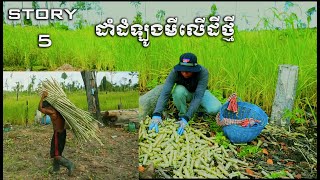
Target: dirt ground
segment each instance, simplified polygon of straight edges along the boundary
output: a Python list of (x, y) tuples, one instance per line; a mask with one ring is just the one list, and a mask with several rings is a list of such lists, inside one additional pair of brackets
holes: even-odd
[(50, 154), (50, 144), (53, 131), (52, 125), (32, 125), (28, 127), (24, 126), (13, 126), (10, 132), (3, 132), (3, 144), (4, 148), (3, 165), (3, 175), (4, 179), (91, 179), (102, 179), (106, 180), (125, 179), (139, 179), (138, 166), (138, 133), (129, 132), (123, 128), (116, 128), (106, 127), (100, 128), (101, 132), (99, 136), (105, 146), (100, 146), (98, 142), (93, 142), (81, 145), (77, 143), (71, 131), (67, 130), (67, 139), (63, 155), (64, 156), (75, 163), (76, 168), (72, 177), (68, 177), (66, 168), (61, 167), (59, 175), (51, 175), (48, 171), (52, 168)]

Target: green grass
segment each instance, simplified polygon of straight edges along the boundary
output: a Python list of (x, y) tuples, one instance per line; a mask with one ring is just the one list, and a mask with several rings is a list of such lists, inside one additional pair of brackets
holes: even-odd
[[(209, 86), (211, 91), (216, 91), (227, 97), (235, 91), (243, 101), (251, 102), (260, 106), (270, 115), (274, 98), (278, 74), (278, 67), (282, 64), (289, 64), (299, 66), (298, 84), (295, 104), (295, 108), (305, 109), (311, 106), (316, 113), (317, 103), (317, 77), (316, 73), (317, 63), (317, 29), (304, 29), (300, 30), (294, 29), (282, 30), (248, 31), (234, 32), (235, 42), (228, 42), (221, 40), (221, 36), (215, 37), (204, 36), (200, 37), (191, 36), (157, 37), (150, 36), (150, 45), (146, 48), (134, 37), (120, 37), (116, 36), (99, 37), (95, 35), (93, 26), (81, 30), (71, 31), (61, 30), (50, 27), (13, 27), (9, 25), (4, 25), (4, 70), (19, 70), (31, 67), (45, 67), (49, 70), (53, 70), (66, 63), (78, 68), (84, 69), (96, 67), (98, 70), (139, 71), (139, 86), (141, 91), (149, 90), (155, 83), (162, 83), (173, 66), (177, 64), (180, 55), (185, 52), (192, 52), (197, 55), (199, 63), (205, 66), (210, 71)], [(52, 40), (52, 47), (46, 49), (37, 47), (38, 33), (49, 34)]]
[[(20, 124), (24, 124), (27, 116), (29, 123), (33, 123), (36, 110), (38, 106), (40, 98), (37, 94), (28, 95), (27, 93), (20, 93), (18, 101), (16, 99), (16, 94), (13, 92), (4, 92), (3, 97), (3, 123)], [(104, 92), (99, 92), (99, 102), (101, 111), (117, 109), (120, 102), (121, 97), (122, 109), (138, 108), (138, 101), (139, 93), (136, 91), (129, 91), (127, 92), (108, 92), (107, 94)], [(71, 102), (75, 104), (77, 107), (87, 111), (87, 102), (86, 95), (84, 91), (80, 91), (78, 92), (66, 92), (67, 97), (69, 98)], [(28, 116), (26, 111), (27, 107), (26, 102), (27, 100), (29, 105), (28, 108)]]

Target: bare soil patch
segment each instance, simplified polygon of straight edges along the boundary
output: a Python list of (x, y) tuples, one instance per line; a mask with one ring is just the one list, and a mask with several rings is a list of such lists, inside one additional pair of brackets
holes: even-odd
[(13, 126), (11, 131), (3, 133), (4, 152), (3, 163), (3, 167), (4, 179), (111, 179), (139, 179), (138, 168), (138, 133), (131, 133), (123, 128), (116, 128), (106, 127), (100, 128), (101, 132), (100, 137), (105, 146), (100, 146), (98, 142), (92, 142), (81, 145), (76, 143), (76, 140), (71, 131), (67, 130), (67, 139), (63, 155), (75, 163), (76, 167), (73, 177), (68, 177), (66, 168), (61, 167), (59, 175), (51, 175), (48, 171), (52, 168), (50, 154), (50, 144), (53, 131), (52, 125), (33, 125), (29, 127), (21, 126)]

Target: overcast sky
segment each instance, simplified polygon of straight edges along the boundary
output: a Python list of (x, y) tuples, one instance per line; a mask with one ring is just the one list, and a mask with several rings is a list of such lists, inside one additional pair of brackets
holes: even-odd
[[(104, 21), (109, 17), (114, 19), (114, 22), (120, 22), (120, 18), (126, 18), (131, 23), (138, 10), (142, 12), (143, 21), (146, 22), (153, 23), (158, 22), (156, 15), (158, 10), (164, 10), (166, 14), (165, 17), (176, 16), (178, 17), (178, 24), (181, 23), (187, 24), (193, 22), (195, 17), (200, 16), (205, 16), (209, 15), (212, 4), (216, 4), (218, 14), (222, 16), (229, 15), (235, 15), (235, 24), (238, 25), (240, 30), (248, 28), (251, 29), (258, 23), (260, 17), (265, 17), (269, 18), (274, 16), (269, 8), (274, 7), (283, 12), (284, 10), (285, 1), (278, 2), (274, 1), (262, 2), (239, 2), (235, 1), (231, 2), (214, 1), (186, 2), (168, 2), (170, 1), (163, 2), (159, 1), (153, 2), (147, 2), (143, 1), (140, 6), (136, 9), (134, 5), (130, 4), (131, 1), (121, 2), (101, 2), (97, 1), (102, 10), (103, 14), (102, 17), (95, 12), (84, 13), (84, 18), (88, 21), (94, 24)], [(299, 18), (305, 23), (307, 23), (307, 17), (304, 13), (310, 8), (317, 7), (317, 1), (292, 1), (296, 6), (290, 8), (292, 12), (296, 13)], [(21, 2), (6, 2), (5, 7), (6, 10), (10, 8), (21, 8), (22, 4)], [(312, 16), (312, 20), (310, 26), (313, 27), (317, 26), (317, 12)], [(54, 2), (48, 0), (50, 7), (59, 7), (59, 1)], [(22, 5), (26, 8), (32, 8), (31, 1), (25, 2)], [(75, 1), (67, 1), (66, 8), (70, 9)], [(41, 8), (45, 8), (45, 2), (39, 2)], [(43, 23), (47, 23), (45, 20)]]
[[(41, 71), (43, 72), (37, 71), (3, 71), (3, 90), (7, 90), (12, 91), (13, 87), (17, 86), (16, 85), (16, 82), (20, 82), (24, 87), (24, 90), (26, 90), (31, 81), (32, 76), (35, 75), (36, 76), (35, 85), (36, 86), (43, 80), (47, 79), (47, 78), (51, 80), (51, 77), (55, 79), (59, 82), (64, 82), (64, 81), (61, 76), (63, 72), (64, 71)], [(129, 79), (131, 79), (132, 83), (132, 85), (138, 83), (138, 75), (132, 76), (128, 74), (131, 72), (127, 72), (121, 71), (111, 73), (111, 72), (102, 71), (97, 73), (97, 85), (99, 86), (102, 79), (105, 75), (108, 81), (119, 85), (123, 84), (127, 84), (129, 83)], [(66, 80), (65, 81), (66, 84), (71, 83), (74, 81), (78, 83), (82, 86), (84, 85), (81, 75), (81, 73), (77, 71), (66, 71), (67, 76), (68, 76)]]

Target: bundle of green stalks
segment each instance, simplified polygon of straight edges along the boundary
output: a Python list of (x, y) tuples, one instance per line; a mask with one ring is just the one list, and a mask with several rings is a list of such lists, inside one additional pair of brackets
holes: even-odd
[(42, 86), (39, 90), (40, 97), (42, 94), (42, 92), (47, 91), (49, 95), (44, 99), (47, 101), (62, 115), (70, 129), (73, 133), (79, 143), (87, 142), (93, 140), (91, 139), (96, 139), (102, 146), (103, 144), (100, 139), (97, 135), (100, 131), (98, 126), (95, 124), (100, 123), (96, 119), (92, 117), (90, 113), (75, 106), (67, 97), (65, 93), (57, 81), (53, 77), (51, 81), (47, 79), (42, 82)]
[[(219, 144), (216, 136), (206, 137), (207, 131), (191, 125), (186, 127), (184, 133), (180, 136), (178, 135), (177, 130), (179, 126), (174, 119), (167, 118), (160, 127), (157, 134), (154, 129), (152, 130), (148, 130), (149, 124), (150, 126), (151, 117), (147, 117), (144, 121), (140, 121), (139, 138), (139, 166), (150, 166), (151, 164), (157, 169), (165, 169), (171, 176), (166, 173), (166, 178), (183, 179), (236, 179), (249, 179), (252, 177), (259, 177), (266, 178), (270, 176), (263, 168), (256, 169), (255, 175), (247, 173), (247, 169), (253, 168), (254, 164), (252, 164), (238, 155), (237, 146), (232, 144), (224, 145)], [(285, 178), (294, 178), (293, 174), (286, 172)], [(262, 141), (256, 145), (259, 147), (262, 143)]]
[(159, 133), (155, 133), (154, 130), (147, 130), (150, 122), (151, 118), (147, 116), (147, 119), (140, 122), (139, 137), (139, 165), (146, 166), (152, 163), (155, 168), (167, 168), (172, 170), (173, 178), (188, 178), (186, 179), (211, 178), (216, 179), (220, 178), (224, 179), (229, 178), (249, 178), (241, 172), (243, 172), (242, 168), (246, 168), (250, 165), (247, 162), (234, 158), (237, 154), (236, 147), (230, 144), (227, 149), (223, 146), (218, 144), (214, 137), (207, 137), (201, 129), (196, 129), (191, 126), (187, 126), (182, 136), (179, 136), (176, 131), (178, 127), (178, 125), (174, 123), (176, 119), (166, 119), (160, 129)]

